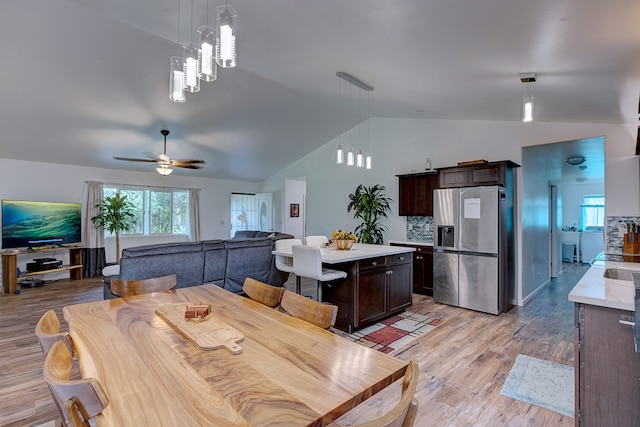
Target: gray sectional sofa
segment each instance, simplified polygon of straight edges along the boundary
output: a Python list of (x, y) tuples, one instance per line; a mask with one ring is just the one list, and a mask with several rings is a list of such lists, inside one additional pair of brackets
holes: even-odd
[(293, 238), (293, 236), (285, 233), (270, 233), (254, 231), (237, 231), (233, 239), (151, 245), (128, 248), (122, 251), (119, 276), (104, 277), (104, 299), (117, 297), (110, 292), (110, 279), (133, 280), (177, 274), (177, 288), (213, 283), (235, 293), (241, 293), (244, 280), (248, 277), (276, 286), (282, 286), (288, 278), (288, 273), (279, 271), (275, 266), (275, 257), (271, 253), (274, 249), (276, 240)]

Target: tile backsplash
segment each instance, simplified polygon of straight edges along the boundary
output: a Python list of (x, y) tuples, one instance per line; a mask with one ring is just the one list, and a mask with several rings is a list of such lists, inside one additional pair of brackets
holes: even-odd
[(423, 241), (428, 242), (433, 242), (433, 218), (429, 216), (406, 216), (406, 236), (407, 240)]
[(640, 224), (640, 217), (636, 216), (607, 216), (606, 220), (605, 243), (605, 252), (607, 255), (607, 259), (622, 261), (622, 257), (617, 257), (621, 259), (616, 259), (616, 257), (610, 254), (622, 253), (624, 246), (624, 235), (626, 232), (627, 223), (631, 223)]

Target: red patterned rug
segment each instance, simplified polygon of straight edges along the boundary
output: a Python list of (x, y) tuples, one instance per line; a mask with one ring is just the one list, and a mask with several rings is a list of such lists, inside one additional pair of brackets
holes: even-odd
[(434, 329), (438, 326), (443, 323), (444, 319), (428, 315), (422, 315), (406, 311), (383, 320), (373, 325), (363, 328), (351, 334), (343, 334), (345, 338), (358, 343), (385, 353), (390, 353), (405, 346), (417, 338)]

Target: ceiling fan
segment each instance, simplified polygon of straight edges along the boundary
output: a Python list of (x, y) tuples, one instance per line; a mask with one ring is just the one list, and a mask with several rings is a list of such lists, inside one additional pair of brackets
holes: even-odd
[(171, 159), (166, 153), (166, 139), (170, 132), (169, 130), (164, 129), (160, 131), (164, 138), (164, 148), (163, 153), (154, 158), (145, 159), (122, 157), (112, 157), (117, 160), (151, 163), (156, 163), (159, 165), (155, 170), (162, 175), (169, 175), (173, 171), (170, 166), (189, 169), (199, 169), (206, 163), (204, 160), (190, 159)]

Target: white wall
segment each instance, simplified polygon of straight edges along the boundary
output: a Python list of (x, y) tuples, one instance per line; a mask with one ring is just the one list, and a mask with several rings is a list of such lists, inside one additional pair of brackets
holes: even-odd
[[(387, 239), (401, 239), (405, 237), (405, 218), (398, 216), (398, 184), (396, 174), (424, 170), (425, 158), (430, 156), (434, 168), (456, 165), (460, 161), (483, 159), (491, 161), (512, 160), (521, 164), (523, 147), (605, 135), (607, 215), (640, 215), (638, 158), (634, 156), (636, 125), (564, 123), (536, 123), (473, 121), (395, 119), (372, 118), (370, 122), (370, 146), (374, 159), (374, 168), (369, 171), (338, 165), (334, 162), (336, 145), (343, 142), (340, 137), (328, 143), (263, 182), (263, 191), (282, 191), (286, 178), (307, 177), (307, 234), (328, 234), (333, 228), (354, 229), (356, 224), (346, 210), (349, 194), (361, 183), (368, 185), (376, 183), (386, 186), (388, 194), (393, 198), (391, 218), (387, 222), (389, 230)], [(522, 170), (518, 169), (518, 201), (517, 216), (518, 265), (523, 266), (522, 245), (524, 228), (538, 236), (541, 232), (536, 224), (521, 224), (522, 194)], [(532, 287), (544, 282), (548, 266), (546, 260), (533, 258), (526, 261), (532, 281), (541, 278)], [(518, 268), (519, 288), (522, 283), (522, 270)], [(529, 294), (520, 295), (520, 302)], [(548, 182), (543, 182), (546, 191)], [(548, 218), (548, 208), (544, 215)], [(366, 148), (366, 142), (360, 146)]]
[[(294, 236), (298, 239), (304, 241), (305, 234), (304, 225), (304, 220), (306, 212), (305, 205), (306, 187), (306, 183), (304, 179), (288, 179), (285, 183), (285, 196), (283, 209), (285, 213), (284, 218), (284, 224), (283, 231)], [(290, 217), (290, 204), (299, 204), (299, 217)]]
[[(0, 158), (0, 199), (73, 202), (83, 203), (84, 181), (92, 180), (111, 183), (201, 189), (200, 196), (201, 240), (224, 238), (228, 238), (230, 223), (230, 192), (258, 192), (260, 184), (250, 182), (219, 180), (182, 176), (174, 174), (165, 178), (154, 172), (135, 172), (119, 170), (91, 168), (77, 166), (21, 161)], [(121, 243), (124, 247), (159, 242), (157, 237), (137, 237), (130, 239), (125, 238)], [(108, 251), (107, 260), (115, 260), (115, 255)], [(20, 257), (20, 263), (24, 264), (28, 257)], [(106, 249), (112, 248), (110, 240), (106, 242)], [(174, 239), (172, 236), (162, 241)]]

